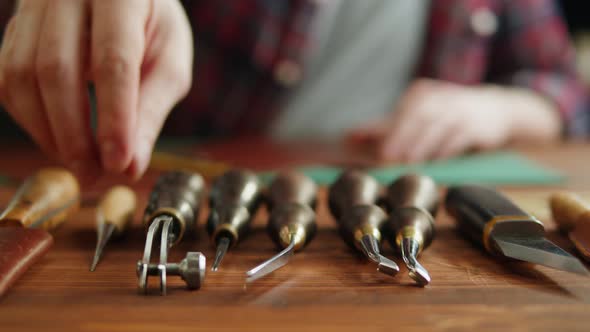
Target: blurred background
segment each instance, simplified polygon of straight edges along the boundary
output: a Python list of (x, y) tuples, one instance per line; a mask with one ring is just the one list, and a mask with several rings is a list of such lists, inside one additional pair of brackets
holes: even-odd
[[(570, 36), (576, 48), (577, 56), (577, 70), (587, 85), (590, 93), (590, 18), (587, 13), (590, 8), (590, 4), (586, 1), (566, 0), (559, 0), (555, 1), (561, 6), (562, 13), (568, 26)], [(0, 105), (0, 139), (7, 140), (28, 140), (27, 135), (16, 126), (8, 115), (4, 112)], [(10, 1), (0, 0), (0, 22), (6, 22), (11, 9)], [(3, 32), (4, 27), (2, 25), (0, 32)], [(0, 36), (0, 44), (1, 42), (1, 34)]]

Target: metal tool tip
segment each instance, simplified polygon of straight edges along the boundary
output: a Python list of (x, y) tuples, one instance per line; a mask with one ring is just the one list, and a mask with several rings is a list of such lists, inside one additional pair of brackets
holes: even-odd
[(416, 262), (416, 265), (412, 268), (409, 267), (410, 271), (409, 270), (409, 275), (417, 284), (421, 286), (425, 286), (429, 284), (431, 282), (431, 278), (429, 274), (426, 269)]
[(399, 266), (393, 261), (381, 255), (377, 270), (382, 273), (391, 276), (395, 276), (399, 271)]
[(91, 271), (89, 272), (94, 272), (96, 269), (99, 259), (99, 257), (97, 256), (95, 256), (92, 262), (89, 270)]
[(227, 237), (221, 237), (218, 242), (217, 248), (216, 250), (216, 254), (211, 270), (213, 271), (217, 271), (219, 266), (228, 250), (232, 240)]

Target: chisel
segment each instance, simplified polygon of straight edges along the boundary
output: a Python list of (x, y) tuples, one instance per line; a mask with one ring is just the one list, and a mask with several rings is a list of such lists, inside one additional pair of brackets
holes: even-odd
[(0, 216), (0, 296), (38, 259), (49, 249), (53, 242), (52, 237), (47, 231), (57, 227), (79, 208), (80, 195), (78, 182), (72, 174), (65, 169), (57, 168), (45, 168), (28, 178), (19, 188), (5, 210)]
[(570, 272), (587, 275), (588, 271), (582, 263), (576, 258), (545, 238), (545, 232), (543, 224), (534, 217), (526, 213), (497, 191), (485, 187), (468, 185), (449, 188), (446, 199), (446, 207), (450, 215), (455, 218), (461, 231), (471, 240), (482, 245), (485, 250), (492, 255), (508, 257)]
[(294, 252), (302, 250), (314, 238), (317, 228), (314, 209), (317, 201), (317, 186), (311, 179), (301, 173), (293, 172), (282, 172), (274, 179), (268, 190), (267, 204), (270, 212), (267, 230), (271, 238), (282, 250), (275, 256), (246, 272), (246, 282), (252, 282), (282, 267), (288, 263)]
[(130, 223), (135, 212), (137, 199), (133, 190), (125, 186), (115, 186), (108, 191), (103, 197), (97, 208), (97, 243), (94, 256), (90, 267), (90, 271), (94, 272), (99, 261), (105, 246), (112, 237), (119, 237), (123, 234)]
[(439, 203), (438, 191), (435, 181), (428, 176), (416, 174), (408, 174), (398, 178), (387, 187), (386, 203), (390, 215), (387, 223), (388, 239), (392, 246), (398, 248), (407, 267), (411, 278), (416, 281), (418, 285), (424, 286), (430, 283), (431, 279), (430, 274), (418, 261), (418, 255), (431, 244), (434, 237), (435, 229), (434, 222)]
[(381, 243), (384, 237), (382, 232), (388, 217), (384, 210), (376, 204), (380, 194), (381, 188), (377, 181), (366, 173), (356, 170), (347, 170), (329, 187), (328, 201), (330, 210), (338, 225), (340, 235), (348, 246), (362, 253), (371, 261), (377, 264), (377, 271), (390, 276), (395, 276), (399, 271), (399, 267), (395, 262), (381, 254)]

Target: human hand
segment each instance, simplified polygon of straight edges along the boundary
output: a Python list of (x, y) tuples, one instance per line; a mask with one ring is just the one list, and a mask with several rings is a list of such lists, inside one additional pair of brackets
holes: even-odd
[[(0, 100), (14, 120), (25, 129), (46, 154), (59, 160), (83, 178), (95, 178), (104, 172), (125, 173), (134, 178), (139, 177), (148, 166), (153, 145), (170, 110), (187, 92), (191, 84), (193, 47), (190, 27), (180, 2), (168, 0), (20, 0), (18, 9), (8, 25), (0, 52)], [(97, 130), (94, 136), (90, 127), (90, 115), (87, 85), (89, 81), (94, 84), (97, 98)]]
[(513, 140), (532, 141), (552, 139), (558, 136), (561, 122), (553, 105), (531, 91), (518, 88), (506, 88), (488, 85), (469, 87), (446, 82), (427, 79), (420, 79), (413, 83), (404, 94), (393, 113), (352, 131), (349, 138), (353, 143), (370, 144), (376, 147), (378, 156), (384, 160), (414, 163), (434, 159), (446, 158), (458, 155), (472, 149), (487, 150), (500, 147)]

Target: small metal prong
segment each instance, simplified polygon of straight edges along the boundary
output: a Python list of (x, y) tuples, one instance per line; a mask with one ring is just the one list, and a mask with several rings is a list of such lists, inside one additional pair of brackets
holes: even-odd
[(378, 264), (378, 271), (384, 274), (391, 276), (395, 276), (399, 271), (399, 266), (395, 262), (380, 254), (379, 244), (377, 240), (374, 236), (366, 234), (361, 239), (361, 247), (366, 256), (371, 260)]
[(246, 272), (246, 282), (249, 283), (254, 281), (282, 267), (288, 263), (290, 259), (294, 252), (295, 244), (295, 237), (293, 236), (289, 246), (276, 255), (252, 269)]
[(228, 249), (231, 242), (230, 238), (226, 237), (221, 237), (217, 245), (216, 254), (214, 262), (211, 269), (213, 271), (217, 271), (220, 264)]
[(420, 246), (419, 242), (412, 238), (403, 238), (400, 246), (401, 252), (402, 257), (409, 271), (409, 276), (414, 280), (421, 286), (429, 285), (431, 278), (428, 272), (417, 260), (418, 255)]
[(158, 269), (160, 278), (160, 291), (161, 295), (166, 295), (166, 280), (167, 266), (166, 268), (167, 261), (167, 257), (170, 245), (169, 244), (169, 236), (173, 221), (171, 217), (166, 217), (161, 220), (165, 220), (163, 226), (161, 235), (160, 252), (160, 261), (158, 265)]
[(137, 268), (138, 282), (138, 289), (139, 293), (147, 294), (147, 287), (148, 271), (150, 260), (153, 241), (155, 235), (157, 231), (160, 226), (161, 220), (156, 218), (149, 226), (145, 244), (144, 253), (142, 260), (138, 262)]
[(111, 237), (113, 233), (116, 228), (114, 224), (107, 224), (103, 221), (100, 221), (97, 227), (97, 243), (94, 255), (93, 260), (90, 267), (90, 272), (94, 272), (102, 254), (104, 248)]

